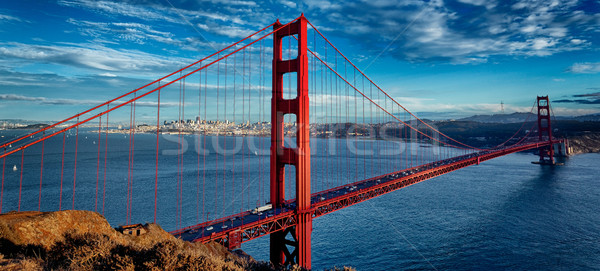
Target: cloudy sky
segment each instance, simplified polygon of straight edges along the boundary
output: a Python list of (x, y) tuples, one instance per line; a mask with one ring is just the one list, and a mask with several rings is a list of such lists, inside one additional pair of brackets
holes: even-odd
[(556, 115), (580, 115), (600, 112), (600, 0), (539, 0), (515, 1), (469, 0), (394, 1), (388, 0), (342, 1), (306, 0), (302, 1), (192, 0), (130, 0), (124, 1), (60, 0), (56, 1), (21, 0), (0, 2), (0, 119), (17, 118), (40, 120), (58, 120), (156, 79), (244, 37), (278, 19), (285, 23), (302, 13), (362, 70), (401, 103), (422, 117), (437, 118), (457, 117), (478, 114), (499, 113), (502, 101), (506, 112), (528, 111), (537, 95), (550, 95)]

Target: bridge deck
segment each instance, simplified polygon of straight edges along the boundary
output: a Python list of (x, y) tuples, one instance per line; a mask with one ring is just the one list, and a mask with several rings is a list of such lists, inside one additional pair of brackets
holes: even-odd
[[(516, 152), (542, 147), (551, 144), (550, 142), (537, 142), (518, 145), (507, 148), (468, 154), (423, 165), (356, 182), (351, 184), (311, 194), (311, 209), (309, 210), (314, 218), (408, 186), (426, 180), (445, 174), (458, 169), (477, 164), (481, 162)], [(276, 208), (263, 212), (256, 212), (248, 211), (216, 220), (210, 221), (171, 232), (175, 236), (187, 241), (207, 243), (206, 242), (215, 241), (232, 248), (239, 244), (292, 226), (296, 224), (295, 200), (290, 200), (281, 208)], [(237, 238), (238, 240), (230, 242), (230, 238)]]

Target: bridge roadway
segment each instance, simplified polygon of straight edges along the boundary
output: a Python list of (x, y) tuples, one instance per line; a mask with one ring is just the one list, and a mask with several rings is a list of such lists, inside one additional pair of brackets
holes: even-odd
[[(312, 194), (310, 213), (314, 218), (408, 186), (416, 183), (436, 177), (467, 166), (476, 165), (481, 162), (509, 154), (550, 145), (548, 141), (542, 142), (530, 142), (499, 149), (478, 152), (446, 159), (364, 180)], [(236, 248), (242, 243), (294, 226), (296, 222), (295, 200), (289, 200), (280, 208), (269, 209), (263, 212), (248, 211), (219, 219), (188, 227), (171, 232), (174, 236), (187, 241), (206, 243), (212, 241), (220, 243), (231, 249)], [(555, 140), (552, 144), (563, 142), (560, 140)]]

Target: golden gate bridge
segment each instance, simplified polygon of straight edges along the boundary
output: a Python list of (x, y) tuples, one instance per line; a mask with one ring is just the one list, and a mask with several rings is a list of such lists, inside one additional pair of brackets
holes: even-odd
[[(204, 58), (145, 85), (46, 127), (5, 141), (1, 146), (2, 179), (0, 198), (0, 211), (85, 209), (100, 212), (113, 223), (127, 224), (150, 220), (163, 225), (173, 225), (171, 234), (184, 240), (195, 242), (218, 242), (233, 250), (243, 243), (270, 234), (270, 259), (275, 264), (297, 264), (310, 270), (312, 220), (335, 211), (449, 172), (512, 153), (535, 149), (539, 151), (539, 164), (554, 165), (555, 144), (566, 144), (566, 140), (552, 138), (551, 107), (547, 96), (538, 97), (531, 110), (537, 109), (537, 121), (525, 121), (518, 131), (498, 146), (482, 148), (465, 144), (439, 131), (432, 122), (421, 119), (400, 104), (359, 69), (303, 16), (283, 25), (278, 21)], [(195, 146), (195, 151), (188, 151), (190, 139)], [(161, 122), (166, 119), (176, 119), (173, 123)]]

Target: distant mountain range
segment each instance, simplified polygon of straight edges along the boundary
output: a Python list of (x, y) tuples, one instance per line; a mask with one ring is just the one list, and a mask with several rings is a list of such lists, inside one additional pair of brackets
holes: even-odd
[[(455, 121), (470, 121), (484, 123), (518, 123), (526, 121), (537, 121), (537, 114), (516, 112), (517, 113), (505, 114), (481, 115), (476, 115), (469, 117), (458, 119)], [(556, 120), (564, 120), (587, 121), (600, 121), (600, 113), (595, 114), (586, 115), (578, 116), (556, 116)]]

